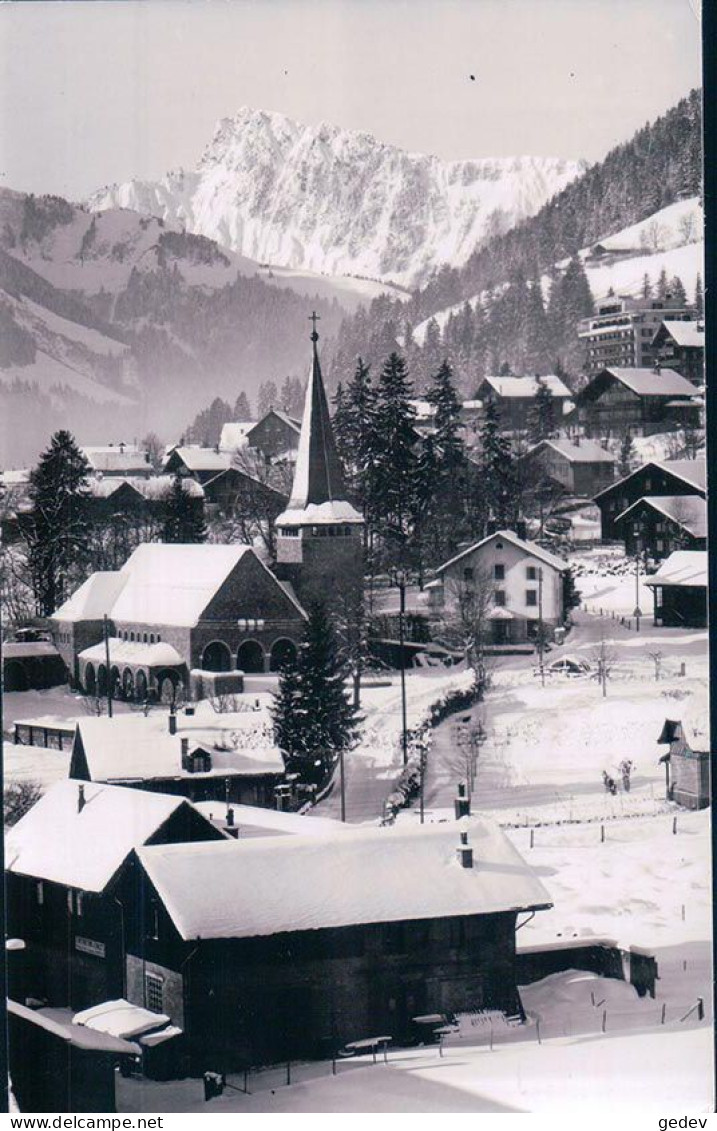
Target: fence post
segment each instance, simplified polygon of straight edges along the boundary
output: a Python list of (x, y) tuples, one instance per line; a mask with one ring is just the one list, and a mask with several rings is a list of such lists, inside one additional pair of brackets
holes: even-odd
[(685, 906), (683, 903), (681, 909), (681, 914), (682, 920), (684, 923), (685, 919)]
[(531, 828), (530, 833), (530, 848), (532, 849), (534, 846), (534, 830), (535, 829)]
[(603, 1010), (602, 1019), (602, 1033), (606, 1033), (606, 1024), (607, 1010)]
[(704, 1003), (703, 998), (699, 997), (697, 1004), (697, 1016), (700, 1021), (704, 1019)]
[(540, 1033), (540, 1023), (539, 1019), (536, 1019), (536, 1027), (537, 1039), (539, 1044), (542, 1044)]
[(605, 839), (605, 828), (603, 823), (601, 823), (601, 843), (604, 843)]
[(661, 1016), (661, 1025), (665, 1025), (666, 1013), (666, 1003), (662, 1003)]
[(291, 1062), (287, 1060), (286, 1082), (287, 1086), (291, 1084)]
[(490, 1051), (494, 1050), (493, 1049), (493, 1025), (492, 1021), (489, 1021), (490, 1029)]
[(336, 1055), (335, 1051), (333, 1052), (332, 1053), (332, 1075), (336, 1076)]
[(674, 836), (677, 832), (677, 817), (676, 815), (673, 819), (673, 826), (672, 830)]

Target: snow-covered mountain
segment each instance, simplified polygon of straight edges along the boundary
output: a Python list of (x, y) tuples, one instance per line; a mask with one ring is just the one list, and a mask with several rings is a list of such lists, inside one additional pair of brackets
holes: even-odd
[(243, 108), (232, 118), (221, 119), (195, 171), (173, 171), (157, 182), (132, 181), (98, 190), (88, 202), (93, 209), (128, 208), (185, 225), (189, 231), (206, 236), (260, 263), (333, 275), (357, 275), (415, 287), (440, 265), (462, 266), (478, 244), (533, 214), (586, 168), (583, 162), (556, 158), (524, 157), (443, 162), (436, 157), (406, 152), (381, 142), (369, 134), (344, 130), (332, 125), (305, 126), (278, 113)]
[[(579, 255), (583, 262), (593, 298), (598, 303), (611, 293), (639, 297), (646, 276), (653, 287), (664, 269), (669, 279), (678, 276), (685, 286), (688, 296), (693, 297), (698, 274), (704, 279), (704, 213), (697, 196), (674, 203), (657, 211), (642, 221), (605, 236), (595, 245), (581, 249)], [(417, 344), (424, 345), (429, 322), (434, 319), (442, 331), (451, 315), (458, 313), (466, 300), (474, 310), (477, 303), (484, 303), (488, 295), (481, 293), (444, 309), (414, 326), (413, 337)], [(618, 255), (601, 257), (593, 254), (594, 246), (600, 246)], [(546, 274), (541, 279), (544, 298), (549, 298), (550, 277)], [(559, 271), (567, 266), (568, 259), (556, 264)]]

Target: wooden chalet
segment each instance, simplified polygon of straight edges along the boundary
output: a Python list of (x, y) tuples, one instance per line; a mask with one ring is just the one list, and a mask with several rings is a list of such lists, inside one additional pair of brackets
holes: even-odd
[(656, 561), (666, 558), (676, 549), (705, 550), (707, 546), (707, 504), (705, 499), (698, 495), (658, 496), (642, 497), (615, 518), (615, 526), (623, 535), (626, 554), (632, 555), (641, 553)]
[(662, 564), (657, 572), (647, 577), (645, 584), (653, 590), (654, 608), (654, 624), (669, 627), (704, 628), (707, 624), (707, 552), (697, 550), (679, 550), (673, 552)]
[[(538, 388), (538, 378), (530, 376), (486, 376), (481, 382), (475, 394), (477, 400), (481, 400), (483, 407), (491, 402), (499, 412), (501, 430), (508, 431), (525, 431), (528, 427)], [(562, 419), (570, 407), (572, 396), (571, 391), (557, 375), (545, 375), (539, 379), (551, 391), (556, 431), (560, 426)]]
[[(333, 838), (268, 837), (174, 848), (149, 847), (137, 850), (139, 908), (127, 931), (127, 999), (144, 1005), (150, 979), (155, 1003), (184, 1034), (185, 1046), (177, 1071), (223, 1071), (302, 1056), (330, 1055), (349, 1041), (384, 1033), (401, 1042), (413, 1034), (412, 1017), (488, 1006), (514, 1014), (521, 1012), (515, 972), (515, 932), (518, 913), (550, 907), (550, 897), (500, 829), (484, 821), (470, 821), (460, 837), (457, 823), (411, 828), (350, 829)], [(141, 926), (152, 921), (152, 932)]]
[(25, 949), (12, 956), (8, 965), (11, 997), (23, 1003), (28, 997), (51, 1006), (78, 1008), (124, 994), (124, 919), (128, 911), (123, 898), (128, 858), (134, 848), (148, 844), (224, 839), (222, 833), (182, 798), (146, 793), (105, 785), (68, 779), (56, 784), (7, 832), (5, 853), (7, 928), (10, 935), (24, 941)]
[(616, 459), (613, 454), (594, 441), (586, 438), (576, 437), (572, 440), (562, 437), (540, 441), (519, 459), (532, 481), (534, 476), (543, 477), (556, 485), (570, 495), (589, 498), (615, 480)]
[(622, 532), (616, 523), (617, 517), (643, 497), (658, 496), (694, 496), (706, 497), (706, 462), (702, 460), (683, 460), (651, 461), (594, 495), (594, 500), (601, 513), (601, 538), (605, 542), (622, 540)]
[(679, 373), (695, 386), (700, 388), (704, 385), (705, 375), (704, 367), (705, 331), (704, 321), (687, 321), (666, 319), (661, 324), (652, 341), (652, 349), (663, 365), (667, 366)]
[(578, 395), (576, 401), (578, 420), (588, 436), (622, 435), (628, 431), (638, 435), (699, 426), (701, 404), (694, 387), (687, 379), (672, 369), (657, 368), (652, 369), (617, 367), (605, 368), (596, 373)]

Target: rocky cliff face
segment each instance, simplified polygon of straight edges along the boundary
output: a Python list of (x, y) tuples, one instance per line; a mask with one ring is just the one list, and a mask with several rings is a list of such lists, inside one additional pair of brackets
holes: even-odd
[(531, 215), (582, 171), (584, 163), (562, 159), (525, 157), (444, 162), (435, 157), (405, 152), (380, 142), (368, 134), (347, 131), (331, 125), (305, 126), (277, 113), (245, 109), (220, 122), (195, 171), (170, 173), (157, 183), (134, 181), (98, 190), (88, 202), (93, 209), (127, 208), (185, 224), (188, 230), (209, 237), (251, 259), (280, 266), (335, 275), (360, 275), (415, 287), (443, 264), (461, 266), (479, 243)]

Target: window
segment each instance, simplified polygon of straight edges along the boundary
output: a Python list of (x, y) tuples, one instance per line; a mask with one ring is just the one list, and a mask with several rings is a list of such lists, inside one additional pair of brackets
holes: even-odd
[(497, 580), (504, 580), (505, 576), (505, 565), (502, 563), (496, 563), (494, 566), (494, 578)]
[(146, 1008), (155, 1013), (163, 1013), (163, 979), (158, 975), (151, 973), (146, 973), (145, 978), (145, 1002)]
[(150, 644), (154, 644), (155, 642), (155, 637), (154, 633), (150, 633), (149, 640)]
[(472, 567), (465, 567), (463, 573), (464, 581), (474, 581), (474, 571)]
[(537, 570), (535, 566), (527, 566), (527, 580), (537, 580)]
[(537, 606), (537, 591), (532, 589), (526, 590), (526, 606)]
[(506, 595), (504, 590), (494, 590), (494, 602), (496, 606), (505, 606), (506, 602)]
[(157, 638), (156, 636), (157, 642), (161, 642), (161, 634), (157, 633)]
[(143, 643), (146, 644), (147, 644), (148, 640), (148, 637), (146, 631), (143, 635)]
[(135, 636), (134, 632), (132, 630), (130, 633), (130, 641), (133, 642), (134, 642)]

